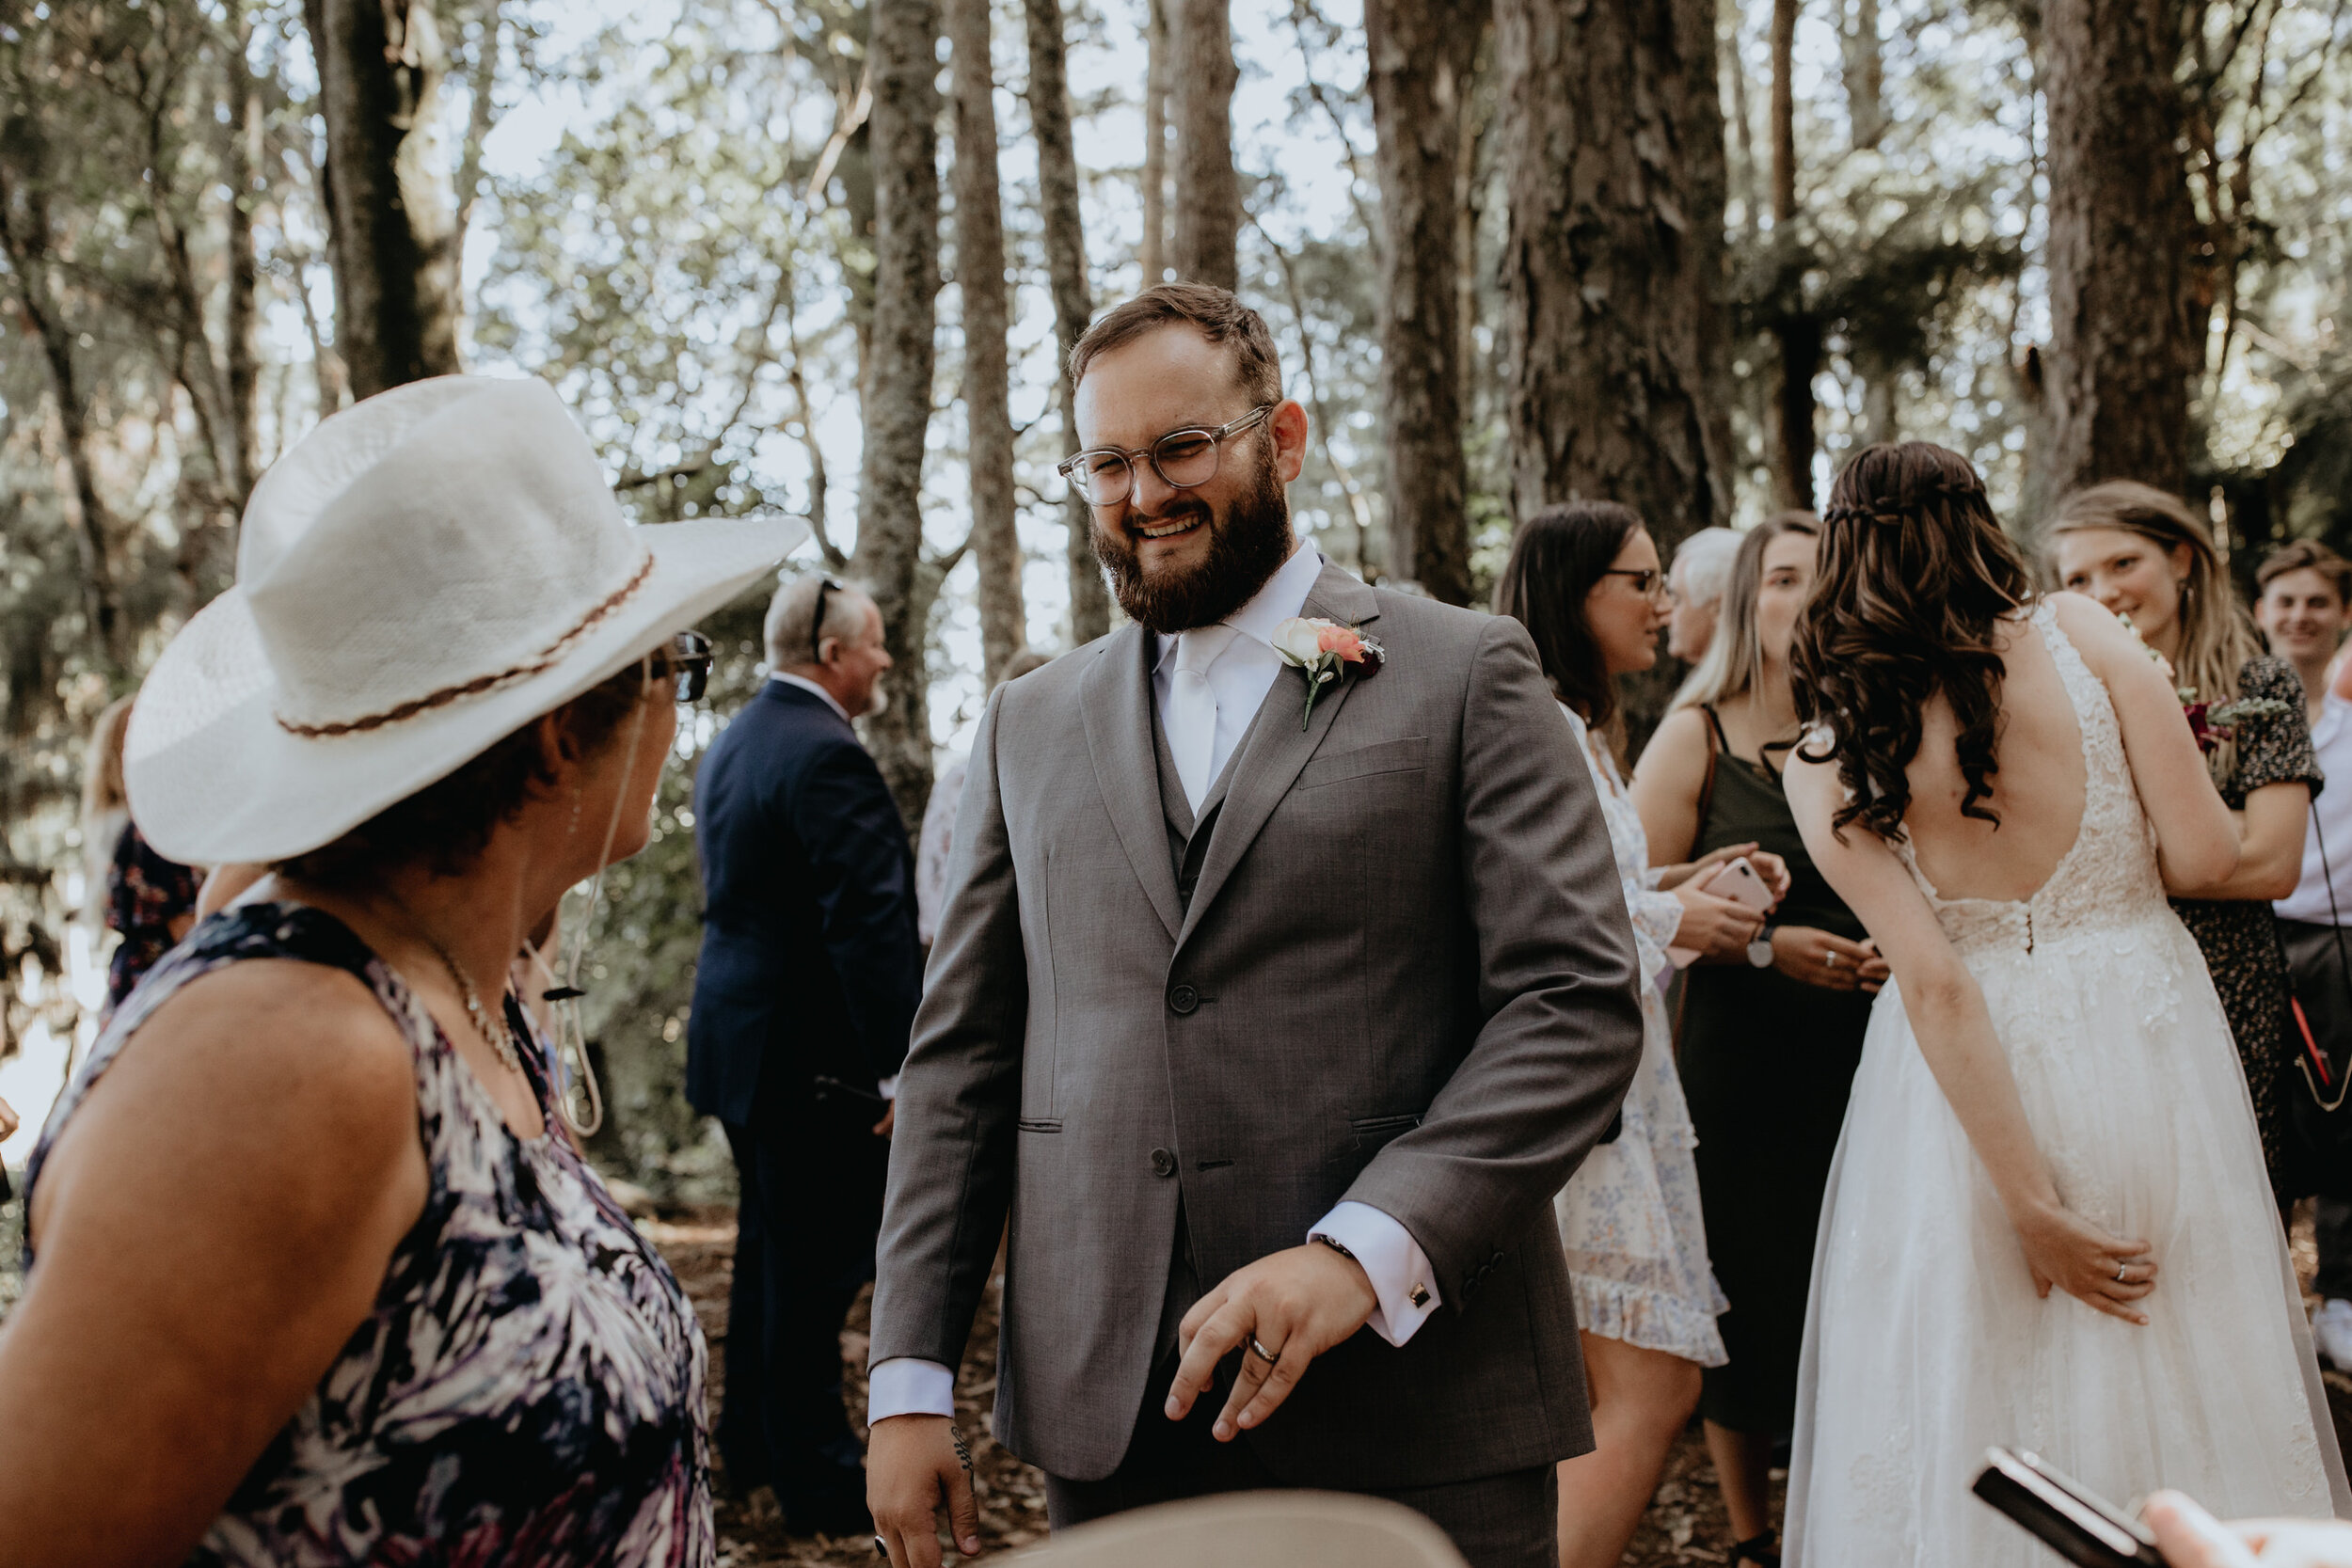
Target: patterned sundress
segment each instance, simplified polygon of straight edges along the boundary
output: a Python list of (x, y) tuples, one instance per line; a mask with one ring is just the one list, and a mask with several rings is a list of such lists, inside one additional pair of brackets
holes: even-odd
[(1729, 1307), (1709, 1265), (1693, 1153), (1697, 1142), (1673, 1059), (1670, 1025), (1660, 983), (1670, 964), (1665, 951), (1681, 921), (1680, 901), (1657, 887), (1661, 873), (1649, 866), (1645, 832), (1613, 757), (1590, 737), (1581, 718), (1563, 705), (1575, 741), (1593, 775), (1633, 925), (1640, 971), (1645, 1052), (1622, 1108), (1620, 1134), (1595, 1148), (1555, 1199), (1555, 1214), (1571, 1277), (1578, 1326), (1586, 1333), (1679, 1356), (1704, 1367), (1722, 1366), (1727, 1359), (1716, 1319)]
[[(85, 1098), (154, 1010), (190, 980), (246, 958), (291, 958), (345, 970), (367, 985), (410, 1043), (429, 1188), (421, 1216), (394, 1250), (374, 1305), (308, 1401), (256, 1461), (188, 1561), (205, 1565), (407, 1563), (707, 1567), (715, 1556), (705, 1419), (706, 1342), (678, 1282), (563, 1132), (541, 1060), (528, 1050), (520, 1057), (551, 1130), (535, 1141), (519, 1138), (406, 985), (342, 923), (308, 906), (263, 902), (214, 915), (157, 966), (116, 1015), (53, 1113), (31, 1160), (29, 1187), (37, 1187), (46, 1155)], [(528, 1039), (527, 1023), (509, 1001), (509, 1022)]]

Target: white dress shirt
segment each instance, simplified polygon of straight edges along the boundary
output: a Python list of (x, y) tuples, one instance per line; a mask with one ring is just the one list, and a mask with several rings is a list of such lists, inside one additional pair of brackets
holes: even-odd
[[(794, 687), (817, 695), (847, 723), (850, 718), (841, 704), (823, 687), (806, 678), (778, 671), (770, 676), (771, 681)], [(900, 1075), (895, 1074), (878, 1084), (878, 1091), (884, 1101), (895, 1100)]]
[(2321, 718), (2312, 730), (2312, 747), (2322, 771), (2334, 786), (2319, 792), (2311, 804), (2312, 832), (2305, 834), (2300, 879), (2288, 898), (2274, 902), (2274, 912), (2280, 917), (2317, 926), (2352, 925), (2352, 704), (2331, 692), (2325, 697)]
[[(1299, 615), (1325, 562), (1312, 548), (1297, 547), (1251, 600), (1223, 623), (1238, 631), (1205, 673), (1216, 698), (1216, 732), (1207, 776), (1212, 782), (1221, 773), (1284, 666), (1270, 640), (1281, 622)], [(1405, 1344), (1441, 1303), (1426, 1256), (1404, 1226), (1383, 1211), (1360, 1202), (1342, 1201), (1307, 1233), (1336, 1241), (1362, 1266), (1376, 1294), (1369, 1327), (1391, 1346)], [(915, 1357), (895, 1357), (873, 1367), (869, 1386), (868, 1425), (893, 1416), (911, 1414), (954, 1415), (952, 1370), (942, 1364)], [(1158, 654), (1152, 675), (1156, 712), (1166, 736), (1180, 638), (1156, 633)]]

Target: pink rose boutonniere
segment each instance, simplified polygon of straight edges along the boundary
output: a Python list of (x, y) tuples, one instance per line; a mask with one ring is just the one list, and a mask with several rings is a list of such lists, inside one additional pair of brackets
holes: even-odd
[(1379, 641), (1352, 626), (1343, 626), (1324, 618), (1294, 617), (1283, 622), (1276, 628), (1271, 644), (1286, 665), (1300, 670), (1308, 681), (1301, 727), (1307, 728), (1319, 695), (1352, 669), (1359, 680), (1376, 673), (1386, 658)]

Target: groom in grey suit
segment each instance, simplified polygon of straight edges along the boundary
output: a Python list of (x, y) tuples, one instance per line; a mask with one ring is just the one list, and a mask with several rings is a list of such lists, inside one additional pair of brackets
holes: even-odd
[[(1555, 1560), (1555, 1463), (1592, 1447), (1570, 1290), (1549, 1201), (1611, 1122), (1642, 1052), (1633, 943), (1602, 814), (1524, 631), (1516, 622), (1368, 588), (1295, 541), (1282, 489), (1301, 470), (1308, 418), (1287, 398), (1263, 321), (1222, 289), (1170, 284), (1107, 311), (1072, 353), (1082, 452), (1064, 467), (1091, 502), (1096, 550), (1135, 623), (995, 692), (973, 749), (944, 913), (899, 1090), (873, 1317), (868, 1503), (896, 1568), (936, 1564), (935, 1509), (946, 1508), (960, 1548), (978, 1549), (968, 1477), (952, 1427), (952, 1374), (1009, 1219), (994, 1432), (1046, 1474), (1054, 1526), (1200, 1493), (1295, 1485), (1378, 1493), (1427, 1513), (1480, 1567)], [(1379, 645), (1319, 680), (1284, 659), (1303, 615)]]

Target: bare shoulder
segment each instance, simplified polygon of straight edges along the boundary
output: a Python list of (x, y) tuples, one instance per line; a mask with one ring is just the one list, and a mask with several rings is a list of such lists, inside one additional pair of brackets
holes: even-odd
[(2115, 614), (2084, 594), (2061, 590), (2047, 596), (2057, 624), (2093, 672), (2106, 678), (2118, 658), (2128, 657), (2148, 662), (2147, 653)]
[(191, 981), (144, 1022), (95, 1085), (57, 1146), (52, 1167), (62, 1185), (87, 1172), (120, 1175), (155, 1164), (177, 1170), (192, 1190), (251, 1191), (299, 1173), (299, 1184), (318, 1195), (378, 1186), (389, 1170), (420, 1148), (413, 1060), (407, 1040), (366, 986), (345, 971), (288, 958), (241, 961)]
[(1696, 706), (1686, 706), (1671, 712), (1654, 732), (1635, 768), (1635, 780), (1697, 771), (1702, 768), (1706, 755), (1713, 741), (1704, 715)]

